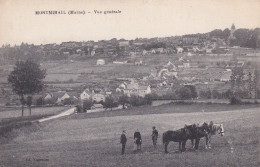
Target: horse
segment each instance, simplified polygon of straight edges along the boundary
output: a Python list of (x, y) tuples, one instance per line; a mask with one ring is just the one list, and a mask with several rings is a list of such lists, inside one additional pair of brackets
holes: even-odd
[[(209, 124), (205, 122), (204, 122), (202, 126), (196, 128), (196, 134), (191, 136), (191, 140), (192, 146), (193, 148), (198, 149), (198, 147), (200, 139), (201, 138), (205, 137), (206, 141), (205, 146), (206, 149), (211, 149), (211, 139), (212, 135), (215, 135), (217, 131), (222, 136), (224, 136), (224, 129), (223, 124), (213, 124), (212, 120)], [(194, 144), (194, 138), (195, 140), (195, 147)], [(190, 128), (190, 126), (185, 126), (188, 127)]]
[(208, 148), (211, 149), (211, 138), (214, 134), (215, 136), (217, 132), (222, 136), (224, 136), (224, 128), (223, 124), (214, 124), (212, 120), (209, 125), (209, 129), (208, 142)]
[[(190, 137), (189, 139), (191, 140), (192, 148), (198, 149), (200, 139), (204, 137), (206, 138), (206, 146), (208, 142), (208, 137), (209, 131), (210, 129), (208, 124), (204, 122), (202, 126), (197, 125), (199, 124), (185, 125), (186, 129), (187, 127), (191, 133)], [(195, 141), (195, 147), (194, 144), (194, 139)]]
[(163, 133), (162, 138), (163, 136), (162, 140), (165, 147), (165, 153), (168, 153), (167, 148), (168, 145), (170, 141), (179, 142), (179, 151), (183, 152), (184, 150), (185, 152), (185, 148), (186, 142), (190, 137), (191, 133), (189, 129), (185, 127), (175, 131), (169, 130)]

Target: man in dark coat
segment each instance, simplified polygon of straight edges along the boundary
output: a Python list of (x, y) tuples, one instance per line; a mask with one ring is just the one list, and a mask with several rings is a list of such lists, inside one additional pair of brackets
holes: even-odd
[(134, 141), (137, 146), (136, 150), (141, 150), (141, 146), (142, 142), (141, 135), (138, 129), (137, 129), (134, 134)]
[(152, 134), (152, 139), (154, 147), (156, 147), (158, 135), (158, 132), (155, 126), (153, 126), (152, 129), (153, 129)]
[(126, 131), (124, 130), (121, 135), (120, 140), (121, 145), (122, 143), (122, 150), (121, 154), (123, 155), (125, 152), (125, 148), (127, 140), (126, 135)]

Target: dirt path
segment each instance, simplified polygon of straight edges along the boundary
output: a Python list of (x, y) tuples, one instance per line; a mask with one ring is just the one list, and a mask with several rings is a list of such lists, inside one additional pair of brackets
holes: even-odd
[(59, 118), (61, 117), (70, 115), (74, 113), (75, 112), (75, 108), (73, 108), (75, 107), (71, 108), (57, 115), (56, 115), (46, 118), (38, 120), (38, 122), (43, 122), (54, 119)]

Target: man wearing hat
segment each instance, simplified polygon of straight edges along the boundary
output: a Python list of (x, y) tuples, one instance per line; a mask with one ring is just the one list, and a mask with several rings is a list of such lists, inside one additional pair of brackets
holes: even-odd
[(126, 132), (124, 129), (123, 131), (120, 138), (120, 142), (122, 145), (122, 150), (121, 154), (123, 155), (125, 152), (125, 148), (127, 140), (126, 136)]
[(152, 139), (154, 147), (156, 147), (158, 135), (158, 132), (155, 126), (153, 126), (152, 129), (153, 129), (152, 134)]

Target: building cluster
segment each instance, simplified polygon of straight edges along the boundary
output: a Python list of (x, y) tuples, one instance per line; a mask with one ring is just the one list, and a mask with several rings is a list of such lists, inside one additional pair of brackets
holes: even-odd
[[(23, 56), (38, 55), (40, 59), (47, 60), (56, 59), (54, 60), (67, 59), (74, 59), (88, 57), (94, 57), (107, 58), (121, 56), (125, 57), (130, 56), (141, 56), (159, 54), (166, 54), (183, 53), (185, 52), (190, 54), (188, 55), (196, 54), (211, 53), (226, 52), (226, 43), (223, 39), (215, 38), (210, 38), (208, 34), (197, 34), (193, 35), (188, 35), (180, 37), (154, 38), (139, 38), (132, 40), (119, 39), (114, 38), (110, 40), (90, 41), (74, 42), (76, 41), (64, 42), (57, 44), (56, 43), (41, 45), (32, 45), (24, 43), (18, 46), (13, 46), (12, 54), (20, 56), (23, 54)], [(13, 56), (7, 55), (1, 58), (10, 58)], [(104, 64), (101, 61), (96, 64)], [(10, 46), (3, 46), (6, 48), (10, 48)]]
[(150, 85), (139, 85), (139, 84), (136, 80), (129, 78), (125, 78), (127, 79), (123, 79), (121, 83), (115, 90), (95, 89), (86, 88), (86, 89), (79, 91), (62, 91), (46, 92), (41, 95), (35, 95), (34, 98), (34, 103), (36, 104), (38, 99), (42, 99), (43, 100), (45, 104), (65, 105), (69, 105), (82, 103), (87, 100), (87, 101), (91, 101), (93, 104), (92, 109), (101, 108), (103, 108), (102, 103), (105, 102), (107, 97), (112, 97), (116, 99), (120, 98), (123, 95), (130, 97), (132, 96), (136, 96), (145, 97), (145, 95), (151, 94), (151, 89)]
[[(52, 58), (65, 60), (69, 59), (73, 62), (78, 59), (87, 58), (93, 59), (95, 63), (90, 66), (114, 66), (118, 67), (128, 65), (132, 68), (136, 68), (148, 66), (150, 71), (145, 73), (131, 75), (124, 78), (114, 75), (113, 79), (106, 77), (107, 80), (116, 80), (110, 87), (106, 85), (102, 85), (103, 88), (91, 88), (87, 86), (69, 90), (50, 89), (45, 94), (35, 98), (36, 99), (42, 97), (46, 102), (50, 101), (55, 104), (60, 104), (71, 101), (77, 102), (85, 100), (89, 100), (93, 102), (95, 107), (101, 107), (99, 104), (109, 96), (117, 97), (121, 95), (132, 96), (138, 96), (143, 97), (148, 94), (155, 93), (159, 95), (166, 93), (176, 85), (193, 85), (200, 89), (213, 89), (218, 88), (226, 91), (229, 87), (227, 83), (229, 82), (233, 67), (242, 67), (249, 66), (247, 63), (249, 59), (252, 63), (257, 55), (253, 53), (248, 53), (249, 48), (229, 47), (229, 42), (235, 39), (234, 34), (236, 30), (234, 25), (232, 25), (229, 37), (226, 39), (213, 36), (209, 33), (160, 38), (139, 38), (132, 40), (119, 39), (114, 38), (110, 40), (73, 42), (64, 42), (60, 44), (33, 45), (23, 44), (19, 46), (14, 46), (13, 50), (25, 50), (27, 57), (32, 50), (44, 60), (52, 60)], [(162, 56), (167, 57), (167, 62), (157, 61), (161, 63), (156, 64), (156, 58)], [(93, 77), (103, 77), (105, 73), (100, 76), (92, 72), (89, 76), (93, 73)], [(4, 52), (0, 52), (4, 58)], [(15, 55), (15, 51), (11, 54)], [(81, 78), (84, 75), (80, 74)]]

